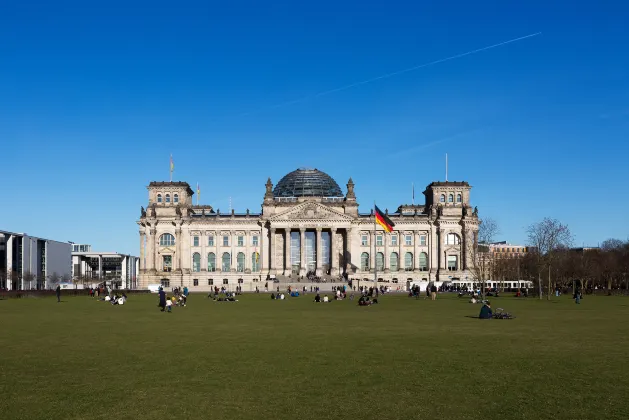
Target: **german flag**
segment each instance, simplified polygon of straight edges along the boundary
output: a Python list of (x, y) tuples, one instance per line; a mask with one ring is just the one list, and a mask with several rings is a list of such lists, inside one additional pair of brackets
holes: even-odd
[(394, 224), (385, 213), (383, 213), (376, 205), (375, 207), (375, 212), (376, 222), (383, 227), (384, 230), (388, 233), (389, 233), (393, 230)]

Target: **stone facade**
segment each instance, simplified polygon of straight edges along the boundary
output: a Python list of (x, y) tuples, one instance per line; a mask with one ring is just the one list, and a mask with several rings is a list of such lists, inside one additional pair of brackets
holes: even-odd
[(423, 205), (402, 205), (393, 213), (386, 212), (395, 225), (393, 232), (387, 233), (374, 222), (374, 213), (359, 214), (353, 183), (350, 177), (345, 195), (340, 197), (306, 196), (275, 196), (271, 179), (267, 181), (261, 213), (220, 213), (208, 206), (195, 206), (192, 202), (193, 191), (186, 182), (151, 182), (148, 187), (149, 201), (147, 209), (142, 208), (138, 224), (140, 228), (140, 288), (147, 288), (149, 284), (162, 284), (168, 287), (187, 286), (193, 291), (204, 291), (217, 286), (225, 286), (232, 290), (239, 284), (246, 291), (261, 287), (270, 279), (295, 282), (312, 274), (332, 281), (344, 278), (373, 281), (375, 276), (381, 281), (389, 284), (425, 281), (442, 281), (471, 278), (469, 271), (479, 224), (477, 210), (470, 207), (470, 185), (465, 182), (433, 182), (423, 191), (427, 202)]

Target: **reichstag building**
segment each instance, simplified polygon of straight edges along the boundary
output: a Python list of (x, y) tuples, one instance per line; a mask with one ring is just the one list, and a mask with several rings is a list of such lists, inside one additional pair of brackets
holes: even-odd
[(275, 282), (305, 285), (315, 275), (320, 281), (335, 282), (344, 278), (361, 281), (374, 281), (374, 268), (379, 282), (386, 285), (403, 287), (412, 282), (423, 282), (471, 279), (473, 245), (477, 240), (479, 222), (477, 212), (470, 207), (470, 185), (466, 182), (433, 182), (424, 189), (425, 205), (403, 204), (387, 215), (395, 225), (393, 231), (388, 233), (374, 223), (374, 212), (360, 213), (352, 179), (347, 182), (345, 194), (331, 176), (316, 169), (298, 169), (284, 176), (275, 186), (268, 179), (260, 213), (234, 211), (223, 213), (207, 205), (193, 205), (194, 192), (186, 182), (149, 182), (148, 208), (141, 210), (141, 217), (138, 221), (140, 238), (140, 288), (161, 284), (166, 287), (188, 286), (191, 291), (202, 291), (224, 286), (231, 290), (240, 285), (244, 291), (263, 289), (264, 284)]

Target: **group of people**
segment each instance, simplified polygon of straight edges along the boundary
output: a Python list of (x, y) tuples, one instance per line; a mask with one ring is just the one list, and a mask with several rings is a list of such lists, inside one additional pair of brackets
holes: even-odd
[[(437, 296), (438, 289), (434, 283), (429, 287), (426, 287), (426, 297), (430, 297), (432, 301), (436, 300)], [(419, 285), (416, 284), (410, 289), (408, 297), (414, 297), (418, 300), (421, 295), (421, 290)]]
[(187, 299), (189, 292), (187, 287), (182, 288), (177, 288), (173, 289), (173, 296), (167, 296), (165, 291), (164, 291), (163, 287), (160, 287), (158, 293), (159, 297), (159, 301), (158, 306), (161, 312), (172, 312), (172, 306), (178, 306), (185, 307), (187, 304)]

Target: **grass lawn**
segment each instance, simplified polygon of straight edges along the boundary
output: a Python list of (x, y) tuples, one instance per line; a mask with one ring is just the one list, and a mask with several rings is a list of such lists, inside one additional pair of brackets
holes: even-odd
[(245, 295), (236, 303), (216, 303), (199, 294), (190, 296), (188, 308), (174, 308), (172, 314), (158, 312), (156, 295), (132, 296), (126, 306), (114, 306), (85, 297), (66, 297), (58, 304), (55, 298), (0, 300), (0, 418), (7, 419), (201, 419), (505, 419), (627, 419), (629, 415), (629, 297), (586, 297), (578, 306), (566, 295), (550, 302), (531, 299), (497, 298), (492, 307), (504, 307), (518, 317), (514, 320), (477, 320), (465, 316), (476, 316), (480, 308), (454, 296), (442, 296), (436, 301), (411, 299), (404, 296), (385, 296), (380, 305), (363, 308), (350, 301), (314, 304), (311, 295), (272, 302), (268, 295)]

